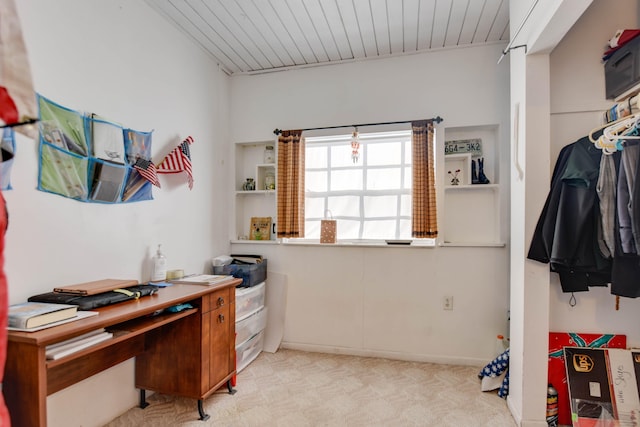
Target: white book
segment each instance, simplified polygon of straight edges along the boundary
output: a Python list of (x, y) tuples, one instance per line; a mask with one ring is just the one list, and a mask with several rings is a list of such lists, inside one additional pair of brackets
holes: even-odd
[(49, 328), (82, 319), (89, 317), (95, 316), (100, 313), (96, 311), (77, 311), (77, 314), (73, 317), (66, 319), (50, 323), (36, 327), (30, 328), (11, 327), (7, 327), (8, 330), (29, 332), (33, 332)]
[(9, 306), (8, 311), (8, 326), (19, 328), (33, 328), (74, 317), (78, 309), (78, 305), (36, 302), (26, 302)]
[(46, 352), (54, 349), (60, 347), (76, 342), (86, 339), (105, 332), (105, 328), (100, 328), (102, 329), (97, 329), (70, 339), (65, 340), (60, 342), (49, 345), (46, 348)]
[(49, 360), (56, 360), (97, 344), (101, 342), (112, 338), (114, 333), (106, 332), (101, 332), (103, 333), (86, 338), (82, 340), (70, 343), (67, 345), (62, 346), (46, 351), (46, 358)]

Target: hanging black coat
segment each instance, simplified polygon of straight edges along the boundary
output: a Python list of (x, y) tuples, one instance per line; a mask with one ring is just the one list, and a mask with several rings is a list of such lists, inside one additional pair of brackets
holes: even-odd
[(600, 221), (600, 212), (596, 188), (598, 179), (601, 151), (590, 142), (587, 136), (561, 149), (552, 177), (551, 188), (535, 230), (527, 258), (549, 264), (552, 272), (558, 272), (563, 292), (588, 291), (590, 286), (606, 286), (611, 280), (611, 263), (600, 251), (598, 244)]

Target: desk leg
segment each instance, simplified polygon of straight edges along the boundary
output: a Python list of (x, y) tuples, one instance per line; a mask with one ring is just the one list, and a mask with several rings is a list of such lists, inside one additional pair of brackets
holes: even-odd
[(229, 394), (233, 395), (234, 393), (235, 395), (236, 391), (232, 386), (232, 381), (231, 379), (227, 381), (227, 386)]
[(150, 403), (146, 402), (146, 394), (145, 389), (140, 389), (139, 400), (139, 406), (142, 410), (143, 409), (150, 405), (148, 404)]
[(45, 348), (20, 342), (8, 341), (7, 354), (4, 376), (3, 395), (10, 413), (12, 425), (23, 427), (45, 427), (47, 419), (46, 405), (47, 395), (47, 384)]
[(209, 419), (210, 417), (208, 414), (204, 413), (203, 404), (203, 399), (198, 399), (198, 403), (197, 403), (199, 415), (200, 415), (200, 420), (205, 421)]

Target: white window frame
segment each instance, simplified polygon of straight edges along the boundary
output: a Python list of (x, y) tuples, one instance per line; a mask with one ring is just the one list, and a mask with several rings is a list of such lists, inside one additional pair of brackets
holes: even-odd
[[(435, 239), (414, 239), (410, 237), (411, 229), (411, 210), (412, 184), (411, 170), (412, 166), (411, 151), (411, 130), (375, 132), (360, 133), (360, 153), (358, 162), (352, 165), (332, 167), (330, 155), (327, 159), (327, 167), (313, 168), (307, 164), (305, 170), (305, 182), (307, 186), (305, 193), (305, 199), (323, 199), (323, 216), (311, 216), (305, 208), (305, 239), (294, 239), (305, 241), (317, 241), (319, 237), (320, 222), (324, 217), (324, 213), (327, 209), (332, 212), (333, 218), (338, 220), (338, 243), (385, 244), (385, 240), (403, 240), (420, 241), (421, 245), (431, 246), (435, 244)], [(387, 168), (400, 169), (400, 184), (398, 188), (382, 190), (353, 190), (331, 191), (331, 171), (363, 169), (363, 188), (365, 184), (368, 171), (375, 169), (381, 170)], [(369, 165), (368, 148), (372, 144), (398, 141), (398, 137), (402, 139), (399, 163), (384, 165)], [(376, 217), (365, 217), (364, 201), (367, 196), (389, 196), (396, 197), (396, 214), (392, 216), (387, 215)], [(359, 217), (335, 215), (329, 205), (329, 198), (343, 195), (358, 197), (359, 201)], [(363, 234), (366, 221), (389, 220), (395, 221), (395, 235), (389, 236), (372, 238)], [(341, 134), (330, 136), (311, 136), (304, 139), (308, 151), (310, 147), (321, 145), (328, 147), (347, 144), (350, 148), (351, 134)], [(309, 191), (308, 172), (327, 171), (326, 191)], [(340, 236), (340, 221), (353, 220), (360, 222), (357, 238), (347, 239)], [(408, 234), (405, 224), (405, 235), (400, 234), (402, 221), (408, 224)], [(403, 213), (401, 208), (402, 196), (408, 204)]]

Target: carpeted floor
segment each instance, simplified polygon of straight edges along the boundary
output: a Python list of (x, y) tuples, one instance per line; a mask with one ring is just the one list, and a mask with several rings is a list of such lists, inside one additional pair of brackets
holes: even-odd
[(225, 387), (204, 401), (205, 412), (210, 415), (209, 421), (200, 421), (195, 400), (156, 394), (148, 397), (149, 406), (145, 409), (133, 408), (109, 423), (106, 427), (171, 426), (277, 427), (334, 426), (357, 426), (512, 427), (516, 426), (504, 399), (498, 397), (496, 392), (482, 392), (477, 374), (480, 368), (465, 366), (456, 366), (305, 352), (282, 349), (275, 353), (263, 353), (238, 375), (235, 395), (228, 394)]

